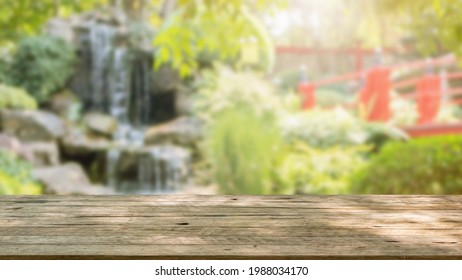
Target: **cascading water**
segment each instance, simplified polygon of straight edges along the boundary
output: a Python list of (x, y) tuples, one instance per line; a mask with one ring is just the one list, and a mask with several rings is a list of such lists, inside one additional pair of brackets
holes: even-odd
[(118, 184), (117, 179), (117, 173), (116, 175), (117, 167), (117, 163), (119, 162), (120, 156), (121, 154), (119, 149), (110, 149), (107, 151), (106, 158), (107, 156), (106, 162), (107, 160), (106, 166), (107, 182), (106, 182), (108, 186), (113, 188), (116, 189)]
[(115, 165), (111, 165), (109, 172), (115, 174), (116, 176), (120, 174), (121, 168), (125, 167), (124, 171), (132, 174), (132, 180), (121, 181), (116, 179), (115, 189), (122, 193), (152, 194), (169, 193), (181, 191), (182, 186), (187, 182), (190, 158), (190, 154), (183, 149), (168, 145), (157, 145), (159, 146), (142, 147), (138, 148), (134, 154), (132, 146), (131, 150), (119, 150), (118, 153), (113, 150), (107, 154), (114, 160)]
[(127, 59), (127, 49), (123, 48), (117, 48), (113, 50), (112, 67), (108, 78), (109, 92), (108, 96), (109, 102), (109, 111), (112, 116), (118, 120), (119, 124), (125, 125), (129, 125), (129, 120), (128, 115), (130, 94), (129, 90), (130, 84), (130, 75), (128, 67)]
[(151, 54), (140, 51), (137, 51), (133, 58), (132, 69), (132, 82), (131, 93), (132, 91), (131, 100), (132, 104), (138, 107), (136, 110), (131, 110), (131, 117), (132, 123), (136, 126), (142, 126), (142, 125), (150, 122), (151, 115), (152, 93), (152, 66), (153, 62)]
[[(143, 147), (144, 137), (144, 126), (150, 124), (152, 101), (152, 56), (146, 52), (129, 48), (125, 36), (119, 33), (116, 27), (103, 23), (91, 23), (79, 30), (77, 40), (81, 64), (78, 70), (73, 83), (73, 91), (82, 98), (86, 108), (98, 112), (108, 113), (116, 119), (119, 125), (114, 137), (115, 146), (108, 150), (106, 156), (106, 183), (120, 192), (128, 193), (165, 193), (179, 191), (187, 176), (189, 156), (183, 153), (180, 148), (169, 146), (159, 146)], [(129, 180), (119, 175), (123, 172), (124, 160), (130, 155), (135, 158), (129, 165), (135, 175), (131, 176)]]
[(105, 77), (106, 77), (107, 70), (113, 49), (113, 40), (116, 33), (113, 27), (102, 24), (94, 24), (89, 30), (91, 54), (91, 78), (92, 92), (91, 109), (95, 111), (106, 111), (106, 105), (107, 93), (106, 89), (107, 85)]

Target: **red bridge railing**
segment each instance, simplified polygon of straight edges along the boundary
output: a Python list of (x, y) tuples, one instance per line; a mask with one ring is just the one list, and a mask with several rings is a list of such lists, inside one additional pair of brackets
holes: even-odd
[[(442, 99), (446, 99), (455, 104), (462, 105), (462, 99), (457, 99), (458, 96), (462, 97), (462, 87), (458, 88), (452, 88), (449, 86), (451, 81), (462, 79), (462, 72), (452, 72), (448, 73), (443, 71), (438, 75), (432, 74), (428, 71), (424, 75), (403, 80), (393, 81), (392, 74), (396, 71), (412, 71), (426, 69), (433, 69), (437, 68), (444, 69), (455, 64), (456, 58), (452, 55), (448, 55), (431, 60), (427, 59), (385, 67), (381, 65), (367, 71), (358, 71), (341, 75), (310, 83), (301, 83), (299, 86), (299, 92), (302, 99), (302, 105), (305, 110), (316, 106), (315, 93), (316, 89), (322, 87), (357, 80), (363, 80), (363, 85), (359, 92), (359, 96), (354, 106), (363, 111), (368, 121), (387, 121), (391, 118), (390, 105), (391, 100), (390, 95), (392, 90), (399, 92), (404, 98), (415, 99), (419, 116), (418, 125), (432, 124), (439, 111)], [(455, 130), (451, 127), (451, 131)]]

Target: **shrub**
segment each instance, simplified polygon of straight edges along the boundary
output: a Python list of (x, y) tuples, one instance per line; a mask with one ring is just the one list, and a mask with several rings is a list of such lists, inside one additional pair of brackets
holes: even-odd
[(361, 120), (342, 108), (337, 108), (333, 110), (324, 110), (318, 109), (291, 114), (282, 118), (281, 125), (284, 137), (290, 141), (301, 141), (307, 143), (310, 147), (323, 148), (341, 146), (345, 147), (359, 145), (370, 144), (374, 146), (374, 150), (378, 150), (385, 142), (392, 140), (407, 140), (407, 135), (399, 129), (389, 125), (378, 123), (368, 123)]
[(317, 109), (303, 112), (287, 116), (282, 120), (281, 125), (285, 138), (291, 140), (299, 140), (308, 144), (312, 147), (324, 148), (338, 145), (342, 146), (362, 144), (366, 141), (368, 136), (363, 126), (361, 121), (342, 109), (339, 108), (334, 110), (321, 110)]
[(7, 62), (0, 58), (0, 83), (3, 83), (7, 81), (8, 66)]
[(320, 106), (326, 107), (330, 107), (350, 103), (354, 101), (354, 96), (352, 96), (348, 94), (340, 89), (334, 88), (320, 88), (316, 90), (316, 103)]
[(405, 132), (398, 128), (388, 124), (382, 123), (375, 122), (371, 123), (367, 123), (363, 124), (365, 131), (368, 135), (365, 144), (372, 145), (372, 152), (378, 152), (381, 148), (383, 146), (387, 143), (391, 141), (405, 141), (409, 140), (409, 136)]
[(366, 162), (363, 154), (368, 151), (368, 147), (364, 146), (348, 147), (334, 147), (325, 149), (313, 148), (301, 142), (291, 145), (281, 165), (278, 169), (279, 183), (289, 189), (296, 193), (303, 194), (344, 194), (349, 193), (349, 189), (351, 176), (361, 168)]
[(0, 83), (6, 83), (8, 79), (8, 75), (10, 67), (11, 61), (11, 52), (13, 45), (7, 44), (1, 45), (0, 43)]
[(28, 95), (29, 94), (22, 89), (0, 84), (0, 109), (6, 109), (4, 108), (13, 109), (35, 109), (37, 106), (36, 102), (33, 98)]
[(352, 182), (354, 192), (373, 194), (462, 194), (462, 136), (439, 136), (419, 139), (414, 139), (406, 143), (389, 143), (383, 147), (379, 154), (373, 157), (371, 163), (356, 174)]
[(40, 194), (42, 191), (40, 186), (36, 184), (31, 176), (30, 170), (30, 166), (25, 162), (19, 160), (12, 154), (6, 151), (0, 149), (0, 195), (9, 195)]
[(252, 106), (252, 111), (258, 114), (274, 113), (277, 114), (283, 107), (278, 97), (269, 83), (261, 78), (259, 75), (252, 72), (246, 72), (238, 73), (223, 67), (219, 67), (215, 70), (211, 71), (203, 71), (202, 79), (195, 85), (197, 89), (194, 105), (196, 114), (207, 120), (213, 119), (215, 114), (219, 113), (229, 108), (233, 108), (237, 106), (246, 105)]
[(73, 72), (74, 50), (64, 40), (48, 36), (36, 36), (23, 39), (19, 44), (18, 48), (14, 55), (9, 79), (12, 84), (26, 89), (31, 94), (40, 102), (46, 101), (50, 94), (54, 93), (62, 89), (65, 85)]
[(280, 156), (280, 151), (282, 143), (280, 135), (275, 122), (268, 118), (258, 115), (250, 109), (244, 106), (223, 110), (210, 125), (210, 127), (205, 145), (207, 148), (206, 154), (212, 166), (213, 175), (220, 188), (220, 192), (224, 194), (267, 194), (278, 192), (274, 185), (275, 171), (275, 167)]
[[(395, 93), (392, 93), (392, 99), (391, 103), (392, 117), (390, 121), (391, 124), (399, 126), (411, 126), (416, 124), (419, 118), (419, 115), (415, 101), (411, 101), (404, 98), (400, 96)], [(435, 118), (435, 122), (440, 123), (455, 123), (460, 121), (461, 114), (461, 110), (459, 106), (448, 102), (442, 102), (440, 106), (439, 112)]]

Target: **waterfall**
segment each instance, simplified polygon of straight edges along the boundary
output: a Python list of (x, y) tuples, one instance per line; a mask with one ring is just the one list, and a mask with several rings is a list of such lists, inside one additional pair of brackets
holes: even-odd
[[(181, 191), (183, 185), (186, 184), (189, 172), (190, 154), (189, 152), (181, 148), (168, 145), (159, 145), (161, 146), (141, 147), (134, 149), (132, 148), (123, 150), (117, 149), (111, 149), (108, 154), (108, 178), (116, 190), (121, 193), (140, 194), (160, 194), (173, 193)], [(135, 174), (129, 179), (120, 177), (121, 165), (125, 172)]]
[(138, 181), (140, 188), (143, 192), (147, 192), (149, 193), (152, 188), (153, 178), (152, 174), (153, 176), (152, 169), (153, 171), (152, 161), (151, 157), (144, 155), (145, 156), (141, 156), (138, 162)]
[(79, 58), (79, 64), (71, 86), (73, 92), (84, 100), (85, 109), (110, 114), (123, 124), (138, 127), (151, 123), (152, 91), (152, 77), (153, 73), (152, 66), (153, 61), (152, 53), (135, 49), (125, 46), (119, 46), (121, 41), (123, 45), (127, 45), (127, 35), (119, 34), (116, 27), (102, 23), (90, 23), (76, 30), (76, 41)]
[(128, 54), (127, 49), (123, 48), (116, 48), (113, 52), (113, 60), (111, 69), (109, 77), (109, 111), (112, 116), (116, 118), (119, 123), (123, 125), (129, 124), (129, 120), (128, 116), (130, 91), (129, 89), (130, 85), (130, 72), (128, 62), (127, 64), (128, 59), (127, 54)]
[[(106, 152), (106, 183), (117, 190), (124, 192), (149, 193), (168, 193), (179, 191), (187, 176), (189, 156), (182, 153), (178, 148), (167, 146), (160, 146), (144, 147), (144, 126), (152, 123), (153, 86), (152, 53), (129, 47), (130, 43), (127, 38), (127, 34), (120, 33), (116, 27), (107, 23), (89, 22), (84, 26), (78, 27), (76, 40), (80, 64), (72, 84), (72, 89), (83, 101), (86, 109), (109, 114), (117, 120), (119, 125), (114, 137), (115, 146)], [(125, 168), (123, 162), (128, 150), (135, 158), (132, 175), (129, 179), (120, 177), (121, 169)]]
[(118, 184), (117, 177), (117, 166), (121, 155), (120, 150), (112, 148), (107, 151), (106, 156), (106, 178), (107, 184), (109, 187), (116, 188)]
[(136, 110), (132, 110), (132, 123), (136, 126), (140, 126), (143, 124), (149, 123), (151, 117), (152, 91), (152, 64), (153, 62), (151, 54), (140, 51), (137, 51), (133, 62), (132, 75), (133, 79), (131, 85), (132, 83), (132, 107), (136, 107)]
[(89, 30), (91, 55), (91, 70), (92, 108), (90, 109), (97, 111), (102, 111), (106, 110), (106, 101), (107, 97), (106, 90), (106, 74), (108, 70), (108, 66), (113, 48), (113, 40), (116, 33), (113, 27), (102, 24), (96, 24)]

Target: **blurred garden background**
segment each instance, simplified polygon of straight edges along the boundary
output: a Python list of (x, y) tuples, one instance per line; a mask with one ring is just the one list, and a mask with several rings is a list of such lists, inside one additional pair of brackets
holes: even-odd
[(318, 194), (462, 194), (462, 83), (462, 2), (449, 0), (86, 0), (0, 0), (0, 195), (39, 194)]

